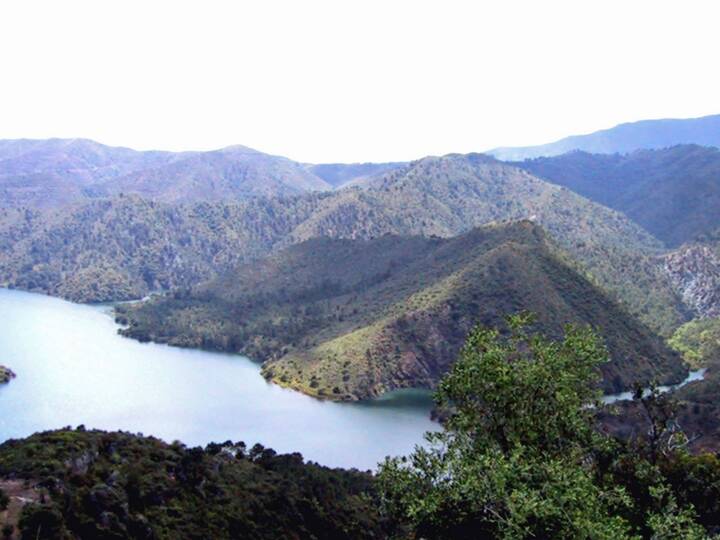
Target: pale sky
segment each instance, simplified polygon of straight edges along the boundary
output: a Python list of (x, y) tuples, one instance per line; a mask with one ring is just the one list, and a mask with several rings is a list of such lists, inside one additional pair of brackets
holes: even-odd
[(3, 0), (0, 4), (0, 138), (84, 137), (139, 149), (211, 149), (238, 143), (305, 162), (408, 160), (426, 155), (487, 150), (495, 146), (537, 144), (642, 118), (691, 117), (720, 113), (720, 2), (687, 0), (459, 1), (306, 1), (215, 1)]

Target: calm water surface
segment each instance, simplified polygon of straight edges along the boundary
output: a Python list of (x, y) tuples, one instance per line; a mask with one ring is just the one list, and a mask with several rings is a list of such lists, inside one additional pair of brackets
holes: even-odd
[(11, 368), (18, 377), (0, 388), (0, 440), (27, 436), (37, 431), (84, 424), (89, 428), (140, 432), (170, 441), (179, 440), (189, 445), (203, 445), (211, 441), (242, 440), (249, 444), (261, 443), (280, 452), (299, 451), (307, 458), (329, 466), (372, 468), (387, 455), (406, 454), (423, 441), (423, 432), (438, 428), (429, 418), (431, 402), (428, 392), (411, 390), (392, 393), (380, 399), (361, 403), (338, 403), (322, 402), (266, 382), (259, 374), (259, 365), (241, 356), (175, 348), (156, 344), (144, 344), (119, 336), (108, 306), (79, 305), (43, 295), (0, 289), (0, 363)]

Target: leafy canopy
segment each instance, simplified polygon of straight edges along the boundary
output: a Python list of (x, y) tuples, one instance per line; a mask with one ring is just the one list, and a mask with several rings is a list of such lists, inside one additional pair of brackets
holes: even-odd
[[(695, 524), (692, 506), (681, 507), (654, 464), (638, 453), (621, 451), (621, 445), (597, 433), (594, 416), (598, 405), (598, 368), (607, 358), (606, 349), (591, 329), (567, 326), (563, 339), (556, 342), (529, 331), (533, 317), (522, 314), (508, 318), (508, 335), (482, 327), (474, 328), (450, 373), (443, 380), (436, 395), (440, 409), (449, 415), (442, 433), (427, 434), (428, 446), (418, 447), (410, 457), (389, 459), (380, 467), (379, 479), (383, 508), (396, 525), (396, 533), (405, 538), (506, 538), (610, 539), (625, 538), (701, 538), (704, 530)], [(638, 506), (632, 496), (633, 491), (647, 493), (648, 502)], [(615, 476), (619, 463), (623, 463), (626, 483)]]

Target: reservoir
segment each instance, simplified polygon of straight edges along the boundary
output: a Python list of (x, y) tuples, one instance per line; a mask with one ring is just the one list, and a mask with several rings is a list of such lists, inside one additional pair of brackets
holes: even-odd
[(0, 288), (0, 365), (6, 365), (18, 375), (9, 384), (0, 386), (0, 441), (28, 436), (33, 432), (83, 424), (89, 429), (121, 430), (155, 436), (169, 442), (179, 440), (189, 446), (203, 446), (210, 442), (243, 441), (250, 446), (258, 442), (279, 452), (300, 452), (307, 459), (324, 465), (373, 469), (386, 456), (406, 455), (423, 442), (423, 433), (440, 427), (430, 420), (431, 399), (428, 391), (408, 390), (393, 392), (373, 401), (354, 403), (323, 402), (264, 381), (258, 364), (242, 356), (176, 348), (152, 343), (144, 344), (119, 336), (110, 307), (75, 304), (49, 296)]

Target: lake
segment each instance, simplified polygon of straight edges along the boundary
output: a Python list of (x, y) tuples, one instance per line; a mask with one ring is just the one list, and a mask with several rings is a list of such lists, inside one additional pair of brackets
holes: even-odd
[(37, 431), (78, 425), (107, 430), (121, 430), (155, 436), (167, 441), (179, 440), (190, 446), (228, 440), (243, 441), (249, 445), (258, 442), (279, 452), (301, 452), (305, 458), (325, 465), (371, 469), (386, 456), (406, 454), (423, 441), (423, 432), (439, 428), (429, 417), (432, 404), (428, 391), (408, 390), (393, 392), (375, 400), (356, 403), (323, 402), (266, 382), (260, 374), (260, 365), (242, 356), (176, 348), (157, 344), (144, 344), (119, 336), (109, 307), (75, 304), (44, 295), (0, 288), (0, 364), (11, 368), (18, 377), (0, 388), (0, 441), (27, 436)]

